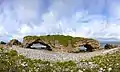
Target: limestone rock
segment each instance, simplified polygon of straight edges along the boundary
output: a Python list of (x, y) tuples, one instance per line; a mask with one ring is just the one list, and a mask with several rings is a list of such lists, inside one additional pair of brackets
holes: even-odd
[(50, 46), (40, 39), (36, 37), (37, 38), (30, 38), (28, 39), (24, 38), (23, 43), (23, 47), (26, 48), (31, 48), (32, 45), (35, 44), (39, 43), (47, 47), (45, 48), (48, 50), (52, 50)]
[(10, 43), (9, 41), (7, 45), (10, 46), (16, 45), (17, 46), (22, 46), (22, 43), (20, 42), (16, 39), (12, 39), (11, 41), (10, 39)]
[(88, 38), (76, 37), (67, 36), (59, 35), (51, 35), (47, 36), (28, 36), (24, 37), (23, 42), (23, 46), (26, 48), (30, 48), (31, 45), (37, 43), (39, 43), (43, 45), (47, 46), (48, 51), (50, 49), (51, 50), (55, 50), (55, 49), (59, 51), (69, 52), (73, 52), (71, 51), (75, 49), (76, 48), (80, 48), (78, 47), (83, 46), (87, 48), (87, 51), (91, 52), (95, 50), (98, 50), (100, 48), (100, 44), (97, 40)]

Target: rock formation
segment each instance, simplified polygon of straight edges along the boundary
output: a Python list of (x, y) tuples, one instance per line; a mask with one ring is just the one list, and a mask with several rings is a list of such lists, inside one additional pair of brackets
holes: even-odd
[(52, 50), (50, 46), (49, 45), (49, 44), (44, 43), (42, 40), (36, 37), (37, 38), (33, 38), (25, 39), (24, 37), (23, 43), (23, 47), (26, 48), (31, 48), (32, 45), (35, 44), (39, 43), (43, 45), (45, 45), (47, 50)]
[(10, 43), (9, 41), (7, 45), (10, 46), (16, 45), (17, 46), (22, 46), (22, 43), (20, 42), (16, 39), (12, 39), (11, 41), (10, 39)]
[(3, 41), (1, 41), (0, 44), (6, 45), (5, 44), (7, 43)]
[(60, 50), (67, 52), (72, 52), (72, 50), (81, 46), (83, 46), (87, 48), (87, 51), (91, 51), (89, 52), (96, 50), (100, 48), (100, 43), (96, 40), (88, 38), (76, 37), (67, 36), (59, 35), (51, 35), (47, 36), (28, 36), (24, 37), (23, 42), (23, 46), (26, 48), (30, 48), (31, 45), (37, 43), (39, 43), (43, 45), (47, 46), (48, 51), (49, 49), (51, 50), (55, 50), (62, 51)]
[(107, 44), (103, 47), (106, 49), (109, 49), (118, 47), (118, 45), (112, 44)]

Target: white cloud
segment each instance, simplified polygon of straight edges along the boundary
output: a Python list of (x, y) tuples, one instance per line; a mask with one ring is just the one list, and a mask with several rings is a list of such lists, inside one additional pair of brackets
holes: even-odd
[[(1, 10), (0, 19), (0, 24), (1, 22), (0, 31), (0, 35), (4, 36), (5, 34), (12, 36), (12, 38), (16, 38), (21, 39), (23, 36), (28, 35), (32, 35), (51, 34), (58, 34), (58, 33), (67, 35), (78, 36), (90, 37), (97, 38), (103, 37), (106, 38), (112, 37), (116, 38), (120, 38), (120, 32), (119, 34), (120, 26), (120, 20), (119, 22), (120, 12), (119, 8), (120, 6), (120, 2), (115, 1), (115, 2), (110, 0), (108, 3), (109, 4), (107, 7), (104, 0), (90, 0), (92, 1), (84, 0), (50, 0), (48, 4), (46, 6), (46, 1), (42, 0), (12, 0), (11, 2), (7, 0), (5, 0), (5, 1), (1, 6), (0, 12)], [(104, 9), (107, 8), (108, 14), (109, 15), (108, 17), (109, 23), (107, 24), (105, 20), (106, 20), (106, 16), (104, 12)]]
[(22, 24), (18, 31), (19, 31), (20, 34), (27, 34), (32, 32), (32, 28), (26, 24)]

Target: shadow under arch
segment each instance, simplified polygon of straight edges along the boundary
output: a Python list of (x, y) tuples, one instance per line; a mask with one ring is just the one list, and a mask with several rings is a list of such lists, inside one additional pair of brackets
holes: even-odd
[(85, 47), (87, 52), (92, 52), (94, 48), (90, 45), (89, 44), (85, 44), (84, 47)]
[(51, 47), (47, 44), (40, 42), (33, 42), (29, 44), (28, 45), (26, 48), (33, 48), (31, 46), (34, 44), (39, 44), (47, 47), (43, 49), (45, 49), (51, 51), (52, 51)]

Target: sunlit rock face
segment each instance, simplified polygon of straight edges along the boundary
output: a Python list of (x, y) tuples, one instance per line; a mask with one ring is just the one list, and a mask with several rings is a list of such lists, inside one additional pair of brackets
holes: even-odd
[(93, 52), (91, 51), (98, 50), (100, 47), (100, 43), (96, 40), (88, 38), (75, 37), (60, 35), (51, 35), (47, 36), (28, 36), (24, 37), (23, 42), (23, 46), (26, 48), (31, 48), (31, 47), (35, 45), (33, 44), (40, 44), (43, 46), (41, 47), (46, 47), (46, 49), (51, 50), (60, 51), (67, 52), (71, 52), (76, 48), (81, 47), (79, 46), (84, 46), (86, 49), (86, 51)]

